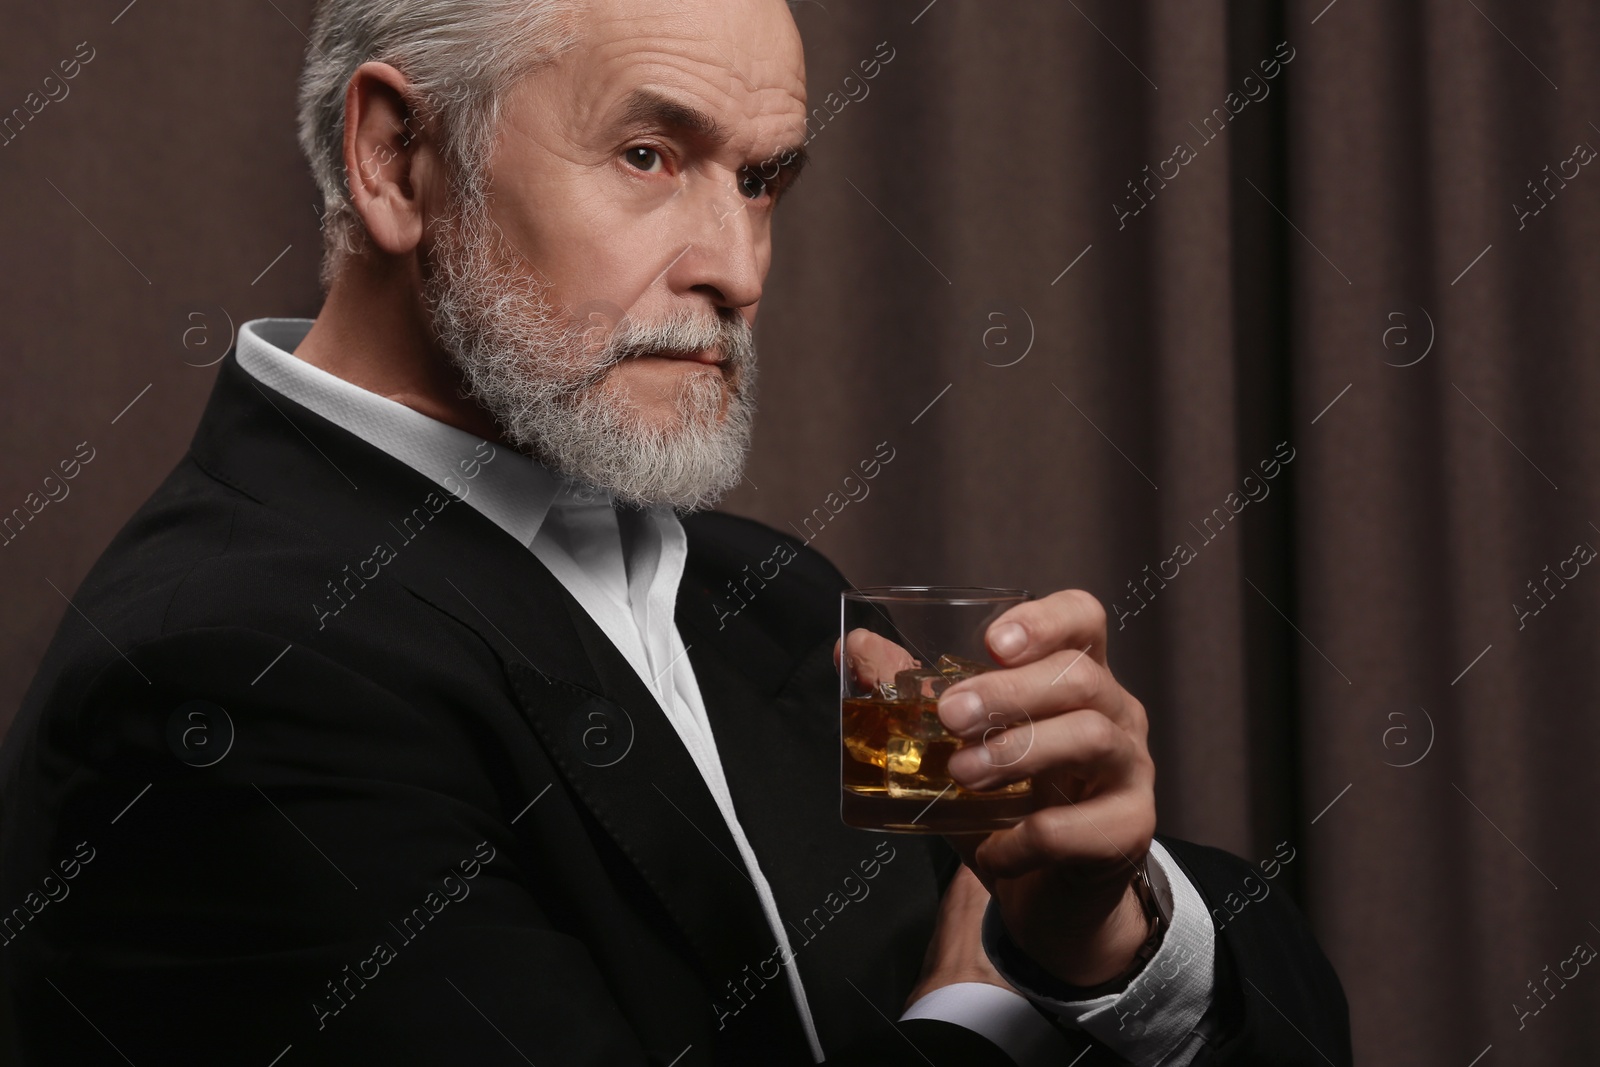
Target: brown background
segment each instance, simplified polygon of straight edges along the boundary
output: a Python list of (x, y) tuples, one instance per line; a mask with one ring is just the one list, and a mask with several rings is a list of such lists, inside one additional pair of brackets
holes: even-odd
[[(1600, 945), (1595, 641), (1600, 578), (1582, 572), (1521, 629), (1511, 603), (1584, 540), (1600, 546), (1600, 365), (1593, 353), (1600, 175), (1585, 167), (1519, 230), (1514, 203), (1532, 204), (1526, 184), (1599, 139), (1600, 12), (1586, 0), (1266, 4), (809, 0), (798, 6), (815, 106), (885, 40), (895, 57), (812, 141), (815, 165), (784, 209), (761, 325), (763, 414), (748, 482), (725, 506), (783, 527), (802, 522), (882, 440), (896, 457), (814, 540), (857, 582), (959, 582), (1089, 590), (1110, 604), (1138, 606), (1126, 586), (1187, 539), (1199, 554), (1112, 638), (1112, 664), (1153, 717), (1163, 829), (1262, 859), (1287, 840), (1297, 853), (1274, 891), (1293, 891), (1310, 914), (1350, 993), (1359, 1062), (1371, 1064), (1570, 1063), (1593, 1058), (1600, 977), (1583, 973), (1519, 1031), (1513, 1001), (1584, 939)], [(21, 502), (83, 440), (96, 450), (64, 501), (51, 504), (0, 552), (8, 606), (0, 664), (0, 724), (9, 719), (71, 592), (114, 532), (182, 454), (234, 325), (264, 315), (316, 314), (317, 198), (293, 139), (293, 102), (310, 0), (111, 0), (40, 6), (0, 4), (0, 114), (18, 106), (84, 40), (96, 56), (0, 155), (2, 514)], [(1209, 144), (1193, 130), (1282, 40), (1296, 51), (1264, 102), (1250, 104)], [(1191, 530), (1285, 440), (1296, 458), (1212, 543)], [(1114, 204), (1182, 140), (1197, 156), (1120, 230)]]

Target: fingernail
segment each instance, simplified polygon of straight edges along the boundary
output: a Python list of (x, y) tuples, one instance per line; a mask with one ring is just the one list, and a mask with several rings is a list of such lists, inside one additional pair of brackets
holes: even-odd
[(1018, 624), (1008, 622), (997, 627), (990, 636), (990, 643), (994, 650), (1002, 656), (1009, 657), (1022, 651), (1027, 642), (1026, 631)]
[(939, 716), (947, 729), (956, 733), (964, 732), (981, 721), (982, 715), (982, 700), (978, 694), (969, 690), (943, 696), (939, 705)]

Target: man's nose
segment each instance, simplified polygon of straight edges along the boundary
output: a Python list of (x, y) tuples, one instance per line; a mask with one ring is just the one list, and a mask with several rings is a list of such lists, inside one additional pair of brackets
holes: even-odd
[(737, 190), (709, 190), (689, 207), (692, 221), (684, 232), (688, 247), (669, 272), (668, 283), (674, 292), (698, 292), (710, 297), (719, 307), (742, 308), (755, 304), (760, 298), (767, 262), (766, 239)]

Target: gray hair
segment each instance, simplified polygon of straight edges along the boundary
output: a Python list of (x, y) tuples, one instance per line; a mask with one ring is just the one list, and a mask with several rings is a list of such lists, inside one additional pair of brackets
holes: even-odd
[(318, 0), (299, 89), (298, 138), (324, 199), (322, 285), (328, 288), (346, 257), (366, 248), (366, 229), (351, 203), (343, 153), (345, 91), (354, 72), (365, 61), (391, 63), (407, 77), (414, 95), (404, 136), (409, 140), (427, 126), (445, 161), (456, 196), (471, 203), (483, 199), (504, 94), (523, 76), (555, 60), (578, 41), (575, 16), (584, 5), (580, 0)]

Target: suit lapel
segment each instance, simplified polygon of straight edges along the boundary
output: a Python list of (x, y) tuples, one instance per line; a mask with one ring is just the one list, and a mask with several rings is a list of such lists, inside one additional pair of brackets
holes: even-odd
[[(222, 363), (213, 395), (191, 449), (194, 460), (220, 480), (320, 531), (360, 559), (376, 544), (396, 541), (395, 519), (442, 502), (418, 537), (399, 545), (383, 571), (481, 636), (505, 664), (517, 706), (568, 785), (642, 877), (689, 944), (699, 953), (710, 986), (736, 977), (746, 964), (769, 955), (774, 940), (730, 832), (692, 759), (656, 701), (618, 650), (564, 587), (530, 551), (474, 509), (443, 494), (433, 481), (307, 409), (258, 385), (230, 356)], [(794, 1029), (794, 1013), (786, 995), (763, 997), (769, 1024)]]

